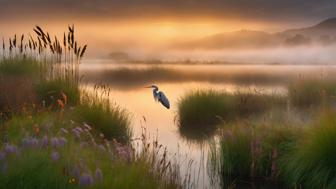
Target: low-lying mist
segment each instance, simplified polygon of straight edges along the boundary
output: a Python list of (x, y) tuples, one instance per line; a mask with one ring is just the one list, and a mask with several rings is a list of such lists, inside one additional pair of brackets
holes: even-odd
[[(159, 49), (154, 50), (152, 49), (138, 49), (126, 51), (120, 51), (127, 55), (127, 59), (116, 59), (116, 61), (129, 62), (136, 60), (141, 60), (141, 62), (156, 60), (166, 62), (179, 62), (184, 61), (211, 63), (217, 62), (226, 63), (237, 63), (272, 64), (334, 64), (336, 59), (336, 45), (332, 45), (330, 46), (311, 46), (289, 47), (278, 47), (254, 49), (236, 49), (214, 50), (195, 49), (195, 50)], [(114, 59), (116, 57), (112, 56), (110, 58)]]

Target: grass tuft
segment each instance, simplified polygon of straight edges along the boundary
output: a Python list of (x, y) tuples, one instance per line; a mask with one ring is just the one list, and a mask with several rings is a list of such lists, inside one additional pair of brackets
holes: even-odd
[(295, 107), (302, 108), (308, 108), (314, 106), (320, 105), (324, 103), (330, 103), (335, 100), (336, 94), (336, 84), (334, 81), (328, 80), (320, 80), (317, 79), (313, 80), (301, 80), (294, 82), (288, 86), (288, 95), (292, 105)]
[(238, 92), (234, 94), (230, 94), (225, 92), (220, 92), (212, 90), (203, 90), (199, 91), (195, 91), (188, 94), (181, 99), (180, 100), (178, 106), (178, 111), (180, 127), (199, 127), (217, 124), (223, 121), (231, 121), (237, 119), (243, 118), (247, 118), (252, 115), (256, 115), (265, 112), (269, 110), (273, 107), (281, 107), (285, 106), (286, 102), (284, 98), (280, 96), (259, 94), (249, 93), (242, 93)]
[(307, 189), (314, 188), (336, 188), (336, 139), (336, 120), (334, 114), (325, 115), (314, 127), (308, 129), (303, 136), (296, 144), (292, 146), (291, 152), (283, 159), (282, 165), (285, 169), (284, 177), (290, 186), (302, 186)]
[(35, 60), (31, 58), (15, 58), (11, 59), (6, 59), (0, 60), (0, 74), (5, 75), (23, 76), (27, 76), (35, 78), (41, 73), (41, 67), (40, 67), (38, 62)]
[(108, 99), (102, 99), (96, 96), (90, 95), (84, 93), (80, 105), (76, 106), (74, 112), (75, 112), (75, 116), (79, 121), (87, 123), (100, 132), (104, 134), (106, 138), (110, 140), (115, 139), (120, 142), (125, 143), (129, 142), (132, 134), (130, 126), (130, 121), (129, 114), (125, 110), (121, 108), (116, 105), (111, 105)]

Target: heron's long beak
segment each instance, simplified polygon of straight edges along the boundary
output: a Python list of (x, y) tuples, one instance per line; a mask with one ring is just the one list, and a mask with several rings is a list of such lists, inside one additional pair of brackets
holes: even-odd
[(143, 87), (146, 88), (153, 88), (150, 86), (146, 86), (148, 87)]

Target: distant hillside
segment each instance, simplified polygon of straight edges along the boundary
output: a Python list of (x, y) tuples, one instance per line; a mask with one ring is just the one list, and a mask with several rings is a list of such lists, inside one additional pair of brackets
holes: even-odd
[(282, 32), (284, 34), (290, 34), (294, 35), (298, 34), (305, 35), (311, 37), (316, 37), (325, 35), (334, 36), (335, 36), (336, 32), (336, 18), (330, 18), (328, 19), (323, 21), (316, 25), (309, 27), (297, 29), (293, 29)]
[(202, 38), (197, 40), (182, 42), (183, 43), (174, 44), (174, 47), (192, 49), (240, 49), (263, 48), (267, 48), (281, 46), (292, 46), (313, 45), (317, 44), (322, 45), (328, 45), (336, 43), (336, 18), (330, 18), (316, 25), (309, 27), (297, 29), (293, 29), (287, 30), (283, 32), (273, 33), (269, 33), (261, 31), (242, 30), (234, 32), (230, 32), (222, 33)]

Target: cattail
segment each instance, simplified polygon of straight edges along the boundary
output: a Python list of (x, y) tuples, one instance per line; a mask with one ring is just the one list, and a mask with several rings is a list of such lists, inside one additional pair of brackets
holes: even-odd
[(71, 33), (73, 32), (73, 31), (71, 27), (69, 26), (68, 26), (70, 34)]
[(80, 58), (82, 58), (83, 57), (87, 47), (87, 45), (85, 45), (82, 50), (80, 54)]
[(77, 56), (78, 59), (80, 56), (81, 51), (81, 47), (79, 47), (76, 54)]
[(71, 34), (69, 31), (68, 36), (68, 43), (70, 47), (71, 41), (70, 42), (71, 38), (71, 36), (70, 38)]
[(72, 31), (71, 36), (71, 47), (74, 48), (74, 33)]
[(50, 48), (53, 54), (54, 54), (54, 50), (52, 45), (50, 43)]
[(42, 36), (42, 35), (39, 31), (34, 28), (33, 30), (38, 36)]
[(64, 35), (63, 42), (64, 47), (66, 47), (66, 35), (64, 31)]
[(16, 47), (16, 33), (14, 36), (13, 42), (13, 46)]
[(47, 33), (46, 37), (49, 44), (51, 44), (51, 41), (49, 33)]
[(46, 47), (47, 43), (46, 36), (44, 35), (42, 35), (42, 38), (41, 38), (44, 44), (44, 47)]
[(38, 38), (39, 47), (42, 47), (42, 43), (40, 38)]
[(33, 41), (33, 49), (36, 50), (37, 44), (37, 42), (35, 41)]
[(5, 49), (5, 45), (4, 38), (2, 38), (3, 48), (4, 51)]
[(12, 41), (13, 40), (9, 39), (9, 43), (10, 45), (9, 50), (12, 51), (13, 45), (12, 46)]
[(44, 33), (42, 29), (37, 25), (36, 24), (36, 28), (39, 32), (41, 37), (43, 34), (44, 36)]
[(77, 42), (75, 42), (74, 49), (74, 53), (77, 54)]

